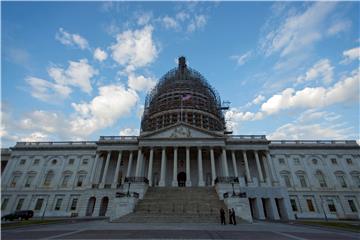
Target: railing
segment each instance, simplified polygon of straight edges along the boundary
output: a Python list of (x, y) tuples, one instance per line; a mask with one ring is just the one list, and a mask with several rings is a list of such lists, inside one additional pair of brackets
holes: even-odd
[(266, 140), (266, 135), (230, 135), (231, 138), (238, 139), (251, 140), (255, 139), (260, 140)]
[(95, 189), (99, 188), (99, 184), (92, 184), (92, 188)]
[(143, 177), (125, 177), (125, 178), (124, 182), (127, 183), (144, 183), (148, 184), (149, 182), (149, 180), (147, 178)]
[(356, 144), (356, 141), (354, 140), (271, 140), (271, 144), (323, 144), (327, 145), (336, 144)]
[(83, 145), (94, 145), (97, 143), (94, 141), (61, 141), (57, 142), (17, 142), (16, 145), (31, 146), (51, 146), (68, 145), (72, 145), (76, 146)]
[(246, 192), (241, 192), (237, 193), (233, 192), (227, 192), (223, 194), (224, 199), (227, 198), (231, 197), (246, 198), (247, 196)]
[(139, 193), (135, 192), (129, 192), (125, 193), (121, 192), (117, 192), (115, 197), (118, 198), (126, 197), (130, 197), (139, 198), (140, 194), (139, 196)]
[(214, 182), (215, 184), (220, 183), (239, 183), (239, 179), (236, 177), (217, 177)]
[(100, 136), (100, 141), (119, 140), (137, 140), (138, 137), (136, 136)]
[(111, 184), (104, 184), (104, 189), (110, 189), (111, 188)]

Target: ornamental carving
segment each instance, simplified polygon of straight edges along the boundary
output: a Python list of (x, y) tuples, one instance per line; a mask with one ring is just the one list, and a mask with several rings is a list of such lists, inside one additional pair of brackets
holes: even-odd
[(170, 137), (173, 138), (186, 138), (191, 137), (191, 133), (190, 129), (180, 126), (180, 127), (175, 128), (171, 134)]

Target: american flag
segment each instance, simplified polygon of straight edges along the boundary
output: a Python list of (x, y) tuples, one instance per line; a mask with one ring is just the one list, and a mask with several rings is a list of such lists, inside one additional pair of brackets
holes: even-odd
[(185, 94), (187, 95), (183, 95), (181, 100), (184, 101), (188, 100), (192, 98), (192, 95), (190, 94)]

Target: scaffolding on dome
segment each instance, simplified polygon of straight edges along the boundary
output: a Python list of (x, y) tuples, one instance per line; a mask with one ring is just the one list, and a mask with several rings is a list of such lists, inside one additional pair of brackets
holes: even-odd
[(198, 71), (186, 66), (185, 57), (179, 57), (179, 66), (169, 71), (162, 77), (154, 88), (148, 94), (145, 99), (144, 112), (141, 123), (141, 131), (153, 131), (183, 121), (192, 125), (214, 131), (225, 131), (225, 123), (223, 111), (223, 107), (221, 104), (221, 98), (217, 92)]

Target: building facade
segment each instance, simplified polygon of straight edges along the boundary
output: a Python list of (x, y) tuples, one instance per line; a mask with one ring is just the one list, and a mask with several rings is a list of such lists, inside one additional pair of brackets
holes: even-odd
[(132, 211), (138, 198), (142, 199), (149, 187), (159, 188), (164, 187), (204, 187), (215, 188), (219, 198), (223, 200), (229, 208), (235, 207), (238, 216), (248, 219), (290, 220), (296, 218), (321, 218), (360, 219), (360, 148), (356, 141), (347, 140), (343, 141), (270, 141), (263, 135), (233, 135), (226, 131), (223, 112), (227, 107), (222, 105), (219, 96), (200, 73), (186, 66), (185, 58), (180, 57), (179, 66), (165, 74), (147, 97), (139, 136), (101, 136), (98, 141), (68, 142), (19, 142), (8, 151), (3, 151), (9, 159), (1, 177), (2, 183), (2, 215), (18, 210), (30, 209), (35, 211), (35, 216), (83, 216), (109, 216), (112, 220)]

